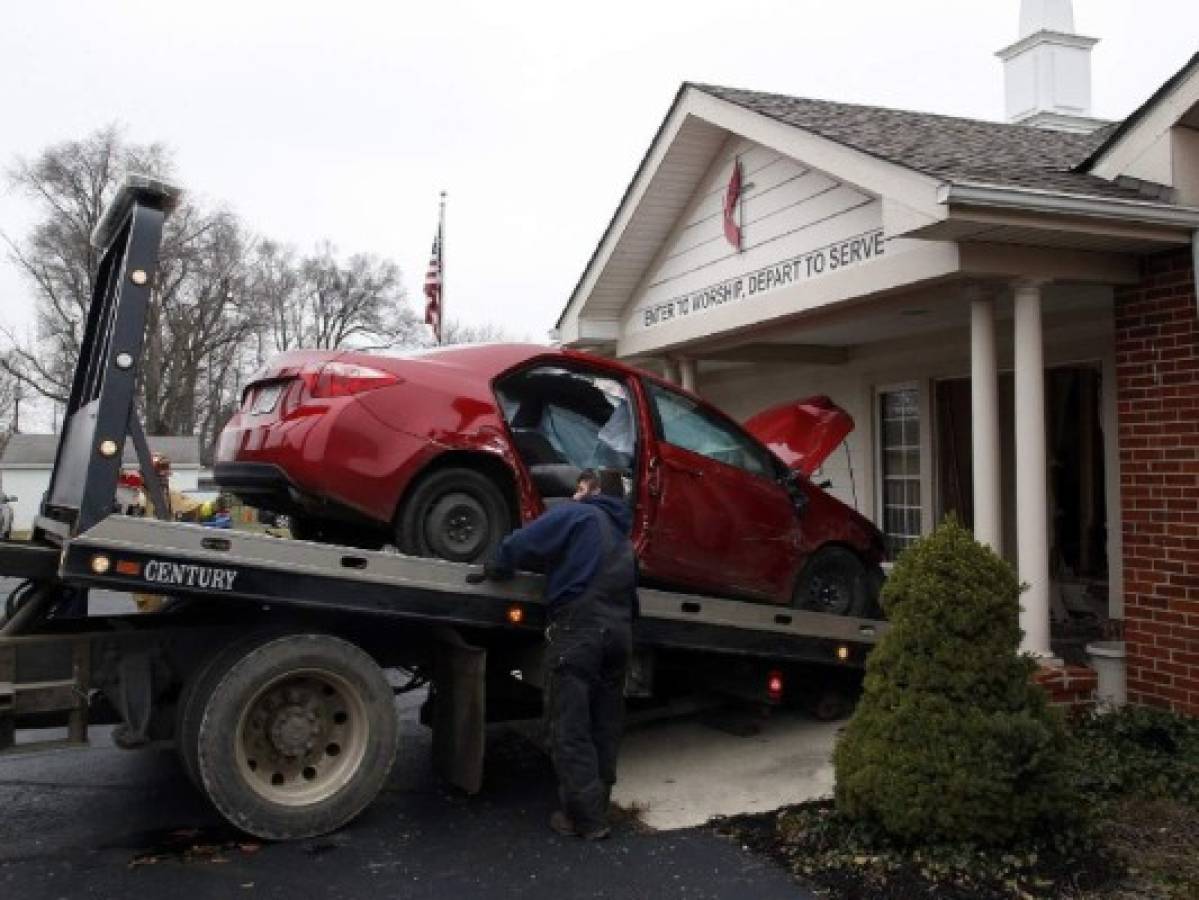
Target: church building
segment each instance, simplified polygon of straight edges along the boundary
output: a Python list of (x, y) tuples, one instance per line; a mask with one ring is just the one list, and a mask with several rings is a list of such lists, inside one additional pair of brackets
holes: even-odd
[(1091, 116), (1090, 53), (1097, 39), (1075, 33), (1071, 0), (1022, 0), (1018, 41), (999, 51), (1005, 80), (1008, 122), (990, 122), (690, 83), (681, 87), (559, 319), (558, 341), (659, 371), (741, 419), (781, 401), (823, 393), (852, 414), (857, 427), (816, 478), (883, 529), (893, 556), (952, 513), (1015, 566), (1023, 583), (1024, 649), (1046, 661), (1045, 681), (1091, 691), (1094, 677), (1076, 665), (1125, 659), (1126, 688), (1112, 675), (1107, 695), (1199, 714), (1199, 325), (1194, 272), (1199, 249), (1199, 54), (1122, 122), (1104, 122)]

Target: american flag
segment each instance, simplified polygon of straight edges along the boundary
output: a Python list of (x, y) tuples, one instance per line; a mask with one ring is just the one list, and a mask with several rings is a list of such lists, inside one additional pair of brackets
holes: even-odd
[(442, 227), (440, 223), (438, 230), (433, 242), (431, 255), (426, 274), (423, 291), (427, 299), (425, 311), (425, 323), (431, 326), (436, 343), (440, 344), (442, 337), (442, 290), (443, 280)]

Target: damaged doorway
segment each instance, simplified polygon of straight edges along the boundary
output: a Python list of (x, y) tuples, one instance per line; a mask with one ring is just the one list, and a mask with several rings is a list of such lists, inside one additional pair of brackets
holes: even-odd
[[(1102, 600), (1101, 609), (1106, 609), (1107, 560), (1104, 447), (1100, 413), (1101, 389), (1099, 365), (1057, 367), (1046, 371), (1047, 467), (1049, 505), (1051, 578), (1059, 589), (1054, 598), (1055, 618), (1095, 606), (1093, 601)], [(939, 380), (935, 387), (935, 437), (938, 519), (953, 512), (966, 526), (973, 527), (971, 428), (971, 394), (969, 378)], [(1012, 372), (999, 376), (999, 391), (1004, 539), (1004, 556), (1015, 563), (1016, 534), (1014, 436), (1014, 392)]]

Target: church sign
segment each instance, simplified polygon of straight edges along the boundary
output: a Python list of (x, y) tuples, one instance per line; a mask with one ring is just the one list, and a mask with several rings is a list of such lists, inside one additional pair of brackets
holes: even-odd
[(646, 329), (707, 312), (720, 307), (764, 295), (779, 289), (812, 280), (883, 256), (885, 252), (885, 242), (882, 229), (878, 228), (813, 249), (750, 272), (741, 274), (670, 299), (654, 302), (637, 309), (635, 316), (637, 326)]

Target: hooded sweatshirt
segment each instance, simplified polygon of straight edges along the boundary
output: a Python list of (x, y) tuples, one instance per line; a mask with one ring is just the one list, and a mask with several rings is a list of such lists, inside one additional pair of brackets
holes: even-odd
[[(510, 534), (502, 541), (490, 566), (493, 572), (500, 577), (510, 577), (517, 568), (543, 567), (547, 574), (546, 593), (549, 609), (553, 611), (581, 595), (594, 577), (603, 559), (604, 545), (600, 517), (607, 517), (614, 538), (627, 540), (631, 530), (632, 516), (628, 505), (614, 497), (594, 494), (581, 500), (557, 504), (528, 525)], [(630, 578), (630, 603), (635, 617), (638, 611), (636, 592), (636, 564)]]

